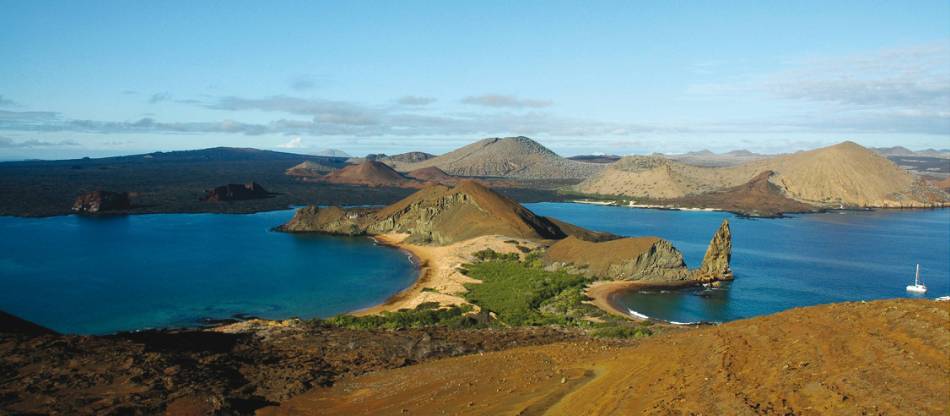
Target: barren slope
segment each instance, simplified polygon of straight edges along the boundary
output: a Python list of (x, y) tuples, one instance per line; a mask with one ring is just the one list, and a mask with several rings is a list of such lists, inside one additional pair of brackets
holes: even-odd
[(733, 415), (779, 414), (821, 415), (828, 414), (946, 414), (950, 407), (950, 304), (925, 300), (898, 300), (835, 304), (795, 309), (773, 315), (651, 337), (634, 346), (614, 346), (597, 341), (564, 343), (447, 359), (399, 369), (382, 371), (343, 381), (328, 389), (316, 389), (259, 413), (272, 414), (376, 415), (381, 414), (505, 414), (540, 415), (728, 414)]
[(376, 161), (364, 161), (364, 162), (346, 167), (329, 173), (320, 179), (322, 181), (335, 184), (402, 187), (413, 186), (421, 186), (419, 182), (405, 177), (387, 165)]
[(776, 172), (771, 180), (789, 198), (808, 203), (836, 207), (840, 205), (882, 207), (913, 206), (930, 206), (935, 199), (946, 201), (947, 195), (920, 189), (922, 182), (915, 181), (914, 177), (885, 158), (852, 142), (844, 142), (834, 146), (761, 160), (733, 167), (709, 168), (690, 166), (656, 157), (629, 157), (615, 163), (599, 174), (576, 186), (576, 190), (584, 193), (665, 199), (673, 199), (738, 186), (747, 182), (766, 171)]
[(585, 178), (602, 169), (603, 165), (574, 161), (563, 158), (536, 142), (526, 137), (484, 139), (440, 156), (416, 163), (400, 165), (400, 170), (407, 171), (434, 166), (454, 176), (488, 177), (506, 177), (528, 179), (542, 179)]

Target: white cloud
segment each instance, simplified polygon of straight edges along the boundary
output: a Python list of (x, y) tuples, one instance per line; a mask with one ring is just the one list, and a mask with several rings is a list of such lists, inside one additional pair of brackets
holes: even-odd
[(291, 149), (298, 149), (306, 147), (300, 137), (293, 137), (291, 140), (285, 143), (277, 145), (278, 148)]

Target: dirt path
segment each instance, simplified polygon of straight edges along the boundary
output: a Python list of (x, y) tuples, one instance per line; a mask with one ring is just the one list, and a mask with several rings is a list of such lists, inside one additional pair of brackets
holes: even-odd
[(950, 405), (950, 304), (904, 299), (864, 303), (848, 303), (796, 309), (778, 314), (649, 338), (634, 346), (617, 347), (597, 341), (553, 344), (442, 360), (345, 380), (328, 389), (315, 389), (274, 408), (262, 409), (261, 414), (545, 414), (557, 415), (646, 414), (908, 414), (948, 414)]

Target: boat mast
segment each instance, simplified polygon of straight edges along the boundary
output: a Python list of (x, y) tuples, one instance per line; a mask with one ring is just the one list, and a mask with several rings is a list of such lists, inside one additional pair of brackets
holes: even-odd
[(915, 281), (915, 285), (918, 285), (919, 287), (919, 264), (916, 265)]

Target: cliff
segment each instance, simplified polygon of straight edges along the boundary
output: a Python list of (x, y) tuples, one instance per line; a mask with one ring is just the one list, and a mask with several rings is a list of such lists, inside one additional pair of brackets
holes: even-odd
[(572, 236), (559, 241), (550, 247), (543, 258), (546, 270), (561, 270), (574, 274), (578, 274), (595, 279), (661, 281), (674, 281), (687, 280), (690, 276), (682, 255), (671, 243), (656, 237), (623, 238), (600, 242), (586, 241)]
[(73, 211), (81, 213), (98, 213), (107, 211), (126, 210), (131, 208), (130, 195), (126, 192), (113, 192), (98, 190), (83, 194), (77, 197), (72, 207)]
[(732, 244), (731, 239), (731, 232), (728, 220), (724, 219), (720, 227), (715, 234), (712, 239), (699, 269), (693, 272), (692, 279), (703, 283), (724, 280), (732, 280), (734, 277), (730, 267), (731, 253)]
[(542, 259), (547, 270), (561, 270), (595, 279), (647, 281), (652, 283), (667, 282), (685, 282), (690, 281), (705, 283), (733, 279), (733, 274), (730, 268), (731, 252), (731, 235), (728, 220), (724, 221), (713, 237), (700, 267), (692, 271), (687, 268), (682, 253), (669, 242), (657, 237), (638, 237), (618, 238), (605, 241), (590, 241), (572, 236), (561, 240), (550, 246)]

